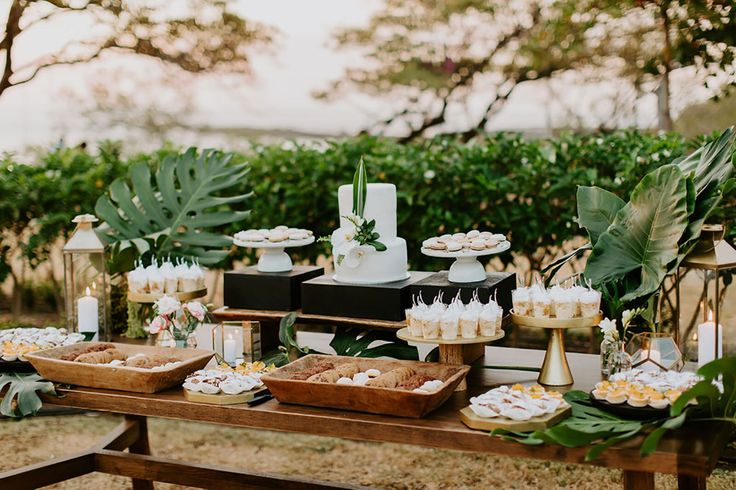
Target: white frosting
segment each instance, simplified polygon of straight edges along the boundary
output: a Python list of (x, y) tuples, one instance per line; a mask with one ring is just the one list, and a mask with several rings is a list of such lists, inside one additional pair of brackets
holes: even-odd
[(371, 248), (363, 255), (358, 266), (353, 268), (337, 264), (337, 258), (334, 257), (335, 274), (332, 278), (338, 282), (358, 284), (378, 284), (403, 280), (407, 278), (408, 261), (406, 243), (403, 238), (395, 238), (391, 240), (386, 240), (382, 237), (378, 240), (386, 246), (387, 250), (379, 252)]
[[(375, 218), (376, 224), (375, 231), (379, 234), (381, 243), (397, 237), (396, 211), (397, 207), (396, 194), (396, 188), (393, 184), (383, 183), (369, 183), (367, 187), (367, 194), (364, 212), (364, 218), (369, 221)], [(339, 211), (341, 227), (346, 227), (351, 225), (343, 216), (352, 214), (352, 208), (353, 196), (352, 185), (341, 185), (338, 190)]]

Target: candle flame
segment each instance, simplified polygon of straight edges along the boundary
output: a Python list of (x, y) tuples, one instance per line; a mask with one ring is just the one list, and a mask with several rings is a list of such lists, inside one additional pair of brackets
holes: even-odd
[(85, 292), (86, 296), (90, 296), (91, 294), (89, 286), (88, 288), (87, 286)]
[(714, 311), (710, 310), (708, 312), (708, 321), (711, 322), (713, 321), (713, 312)]
[(96, 290), (96, 283), (93, 282), (92, 284), (92, 288), (95, 292)]

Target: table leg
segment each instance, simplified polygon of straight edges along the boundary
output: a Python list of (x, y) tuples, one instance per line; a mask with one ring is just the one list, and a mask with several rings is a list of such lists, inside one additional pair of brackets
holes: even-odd
[[(151, 454), (147, 428), (147, 417), (139, 416), (126, 415), (125, 419), (137, 422), (139, 430), (138, 438), (129, 446), (129, 452), (134, 454), (149, 455)], [(132, 486), (134, 490), (154, 490), (153, 482), (147, 480), (133, 479), (132, 482)]]
[(681, 490), (706, 490), (707, 486), (707, 479), (704, 477), (696, 477), (685, 475), (678, 475), (678, 488)]
[(565, 386), (573, 384), (573, 378), (570, 370), (565, 351), (564, 338), (564, 329), (550, 329), (547, 349), (538, 380), (538, 383), (549, 386)]
[(623, 475), (623, 486), (624, 490), (654, 490), (654, 473), (624, 470)]

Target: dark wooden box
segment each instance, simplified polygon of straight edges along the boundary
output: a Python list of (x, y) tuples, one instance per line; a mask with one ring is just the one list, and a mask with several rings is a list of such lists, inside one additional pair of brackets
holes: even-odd
[(256, 266), (251, 266), (241, 271), (224, 272), (224, 305), (233, 308), (264, 310), (291, 311), (301, 308), (301, 290), (300, 286), (302, 282), (323, 275), (325, 269), (314, 266), (294, 266), (293, 270), (288, 272), (267, 273), (258, 271)]
[(403, 281), (373, 285), (344, 284), (334, 281), (331, 275), (326, 275), (309, 280), (302, 283), (302, 312), (309, 314), (349, 317), (395, 321), (401, 321), (405, 319), (404, 310), (410, 306), (411, 302), (410, 288), (414, 284), (432, 274), (428, 272), (411, 272), (411, 277)]
[(463, 302), (468, 303), (472, 298), (475, 291), (477, 291), (480, 301), (485, 303), (495, 295), (497, 303), (503, 308), (505, 314), (508, 314), (512, 307), (512, 300), (511, 296), (512, 290), (516, 288), (516, 273), (488, 273), (485, 281), (461, 284), (450, 282), (448, 278), (448, 271), (441, 271), (411, 285), (411, 298), (417, 297), (420, 293), (425, 303), (431, 303), (439, 293), (443, 291), (443, 302), (449, 304), (459, 292)]

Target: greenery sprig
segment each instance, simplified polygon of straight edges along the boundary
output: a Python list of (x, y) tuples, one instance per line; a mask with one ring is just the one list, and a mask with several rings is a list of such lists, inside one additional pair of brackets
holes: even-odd
[(345, 216), (346, 219), (355, 225), (356, 231), (355, 235), (353, 239), (361, 245), (366, 245), (374, 247), (375, 250), (381, 252), (387, 249), (386, 245), (379, 241), (380, 235), (374, 231), (375, 227), (375, 220), (368, 220), (362, 219), (358, 220), (353, 216)]

